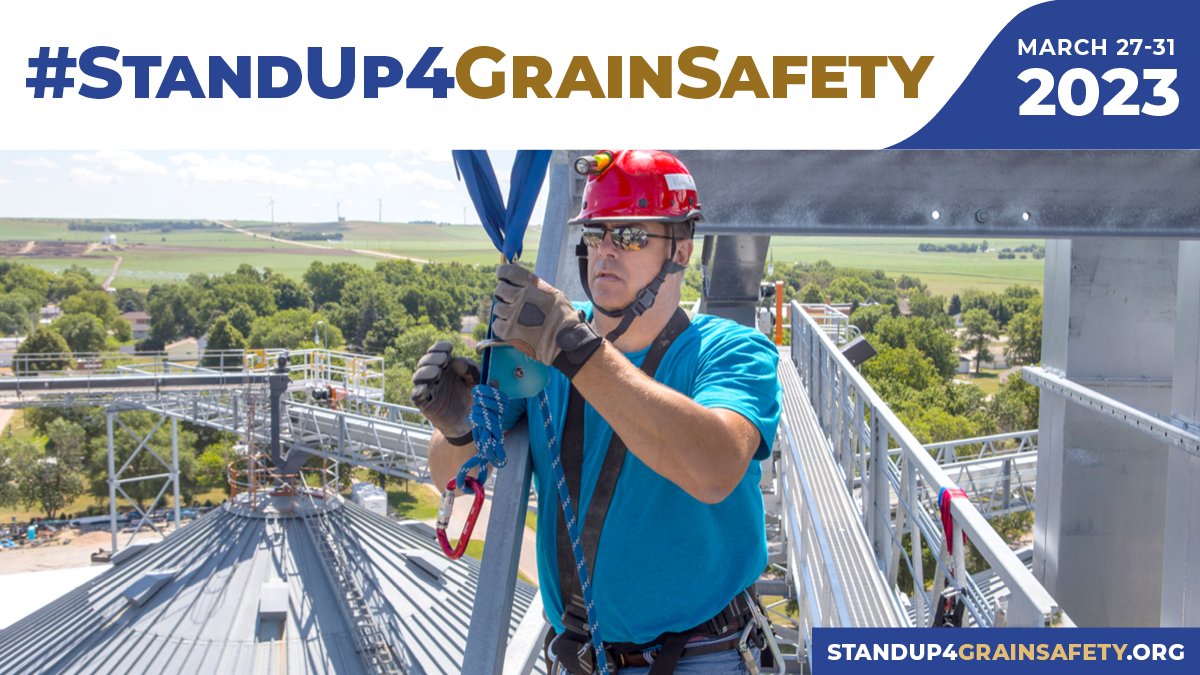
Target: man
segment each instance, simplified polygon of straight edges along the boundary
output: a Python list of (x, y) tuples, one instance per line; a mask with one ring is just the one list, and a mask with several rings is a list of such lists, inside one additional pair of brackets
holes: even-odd
[[(495, 334), (556, 368), (547, 387), (550, 424), (535, 399), (509, 402), (505, 429), (527, 412), (538, 500), (537, 553), (544, 607), (557, 636), (550, 650), (563, 669), (585, 673), (594, 665), (588, 647), (588, 621), (595, 622), (612, 667), (657, 665), (653, 671), (736, 672), (743, 662), (738, 640), (751, 619), (746, 592), (767, 565), (758, 461), (768, 456), (781, 410), (775, 348), (762, 334), (723, 319), (698, 314), (690, 323), (679, 307), (683, 274), (693, 250), (691, 238), (701, 211), (693, 179), (679, 159), (659, 151), (618, 151), (576, 161), (576, 171), (589, 174), (580, 214), (570, 223), (583, 225), (578, 254), (581, 280), (592, 302), (576, 307), (550, 285), (516, 265), (500, 266), (495, 294)], [(479, 379), (478, 369), (466, 359), (450, 357), (448, 343), (440, 343), (423, 358), (414, 377), (413, 399), (438, 430), (430, 444), (430, 468), (436, 485), (444, 485), (476, 450), (471, 438), (469, 387)], [(591, 570), (592, 617), (584, 606), (572, 548), (563, 522), (551, 441), (561, 439), (561, 463), (581, 527), (585, 562)]]

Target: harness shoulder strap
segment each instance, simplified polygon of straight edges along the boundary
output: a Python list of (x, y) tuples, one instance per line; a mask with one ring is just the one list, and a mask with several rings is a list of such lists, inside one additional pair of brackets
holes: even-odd
[[(590, 574), (594, 577), (598, 545), (601, 533), (627, 450), (625, 443), (614, 431), (608, 447), (584, 521), (581, 539)], [(587, 636), (587, 609), (584, 604), (564, 519), (560, 516), (556, 534), (559, 580), (564, 610), (563, 621), (566, 632)], [(584, 426), (584, 398), (572, 385), (570, 392), (562, 439), (562, 465), (572, 499), (578, 505), (581, 487)], [(691, 324), (683, 309), (677, 309), (668, 323), (653, 342), (640, 369), (653, 378), (659, 365), (672, 343)]]

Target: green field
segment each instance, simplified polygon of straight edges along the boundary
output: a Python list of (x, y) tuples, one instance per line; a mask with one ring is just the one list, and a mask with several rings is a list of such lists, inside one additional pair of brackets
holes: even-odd
[[(295, 224), (242, 221), (229, 223), (256, 236), (228, 229), (161, 232), (117, 233), (120, 250), (97, 250), (86, 256), (68, 257), (19, 256), (13, 258), (55, 272), (75, 263), (91, 270), (99, 280), (107, 277), (118, 254), (124, 259), (114, 286), (141, 288), (183, 280), (191, 273), (229, 273), (242, 264), (269, 268), (292, 277), (299, 277), (313, 261), (346, 261), (370, 267), (381, 259), (350, 250), (361, 249), (421, 259), (495, 265), (499, 257), (481, 226), (356, 222)], [(776, 263), (828, 261), (836, 266), (882, 270), (891, 275), (907, 274), (921, 278), (934, 293), (947, 295), (970, 287), (993, 292), (1014, 284), (1042, 285), (1043, 261), (1033, 259), (999, 260), (994, 253), (923, 253), (916, 250), (921, 238), (824, 237), (774, 237), (770, 249)], [(103, 233), (70, 231), (63, 220), (0, 219), (0, 241), (98, 242)], [(282, 242), (266, 239), (272, 231), (282, 230), (341, 233), (344, 240), (329, 242)], [(541, 229), (532, 227), (526, 236), (525, 260), (535, 260)], [(1042, 241), (992, 239), (988, 245), (994, 250)], [(315, 248), (301, 244), (313, 244), (327, 248)], [(699, 245), (693, 260), (699, 259)]]

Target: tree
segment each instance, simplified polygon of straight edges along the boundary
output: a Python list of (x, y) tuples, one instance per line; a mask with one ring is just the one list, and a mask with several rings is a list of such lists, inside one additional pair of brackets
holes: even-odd
[(859, 328), (861, 332), (865, 334), (873, 332), (876, 326), (880, 320), (893, 317), (896, 310), (895, 305), (871, 305), (858, 308), (851, 316), (851, 323), (855, 326)]
[(250, 306), (243, 303), (238, 303), (227, 312), (226, 316), (230, 323), (235, 328), (244, 336), (248, 335), (254, 321), (258, 316)]
[(39, 372), (65, 369), (71, 365), (71, 350), (66, 340), (51, 325), (37, 328), (18, 348), (14, 360), (14, 371), (19, 375), (33, 375)]
[(828, 294), (832, 302), (839, 303), (848, 303), (856, 301), (862, 303), (872, 296), (871, 289), (861, 278), (848, 276), (839, 276), (828, 286)]
[(930, 319), (946, 328), (950, 326), (949, 318), (944, 309), (946, 302), (944, 296), (939, 295), (931, 296), (920, 292), (916, 292), (909, 295), (909, 310), (912, 316)]
[(0, 508), (9, 508), (18, 504), (20, 500), (20, 483), (18, 469), (19, 461), (14, 459), (14, 447), (19, 441), (9, 437), (0, 437)]
[(39, 304), (45, 301), (49, 293), (51, 282), (55, 279), (54, 275), (39, 268), (19, 264), (11, 267), (5, 272), (1, 281), (6, 292), (12, 292), (19, 289), (23, 289), (28, 291), (38, 298)]
[(957, 294), (952, 294), (947, 311), (948, 314), (952, 316), (960, 314), (962, 311), (962, 304), (960, 296)]
[[(259, 317), (253, 322), (248, 342), (250, 348), (271, 348), (296, 349), (313, 345), (314, 330), (317, 323), (324, 320), (322, 316), (307, 309), (293, 309), (278, 312), (271, 316)], [(344, 339), (337, 327), (326, 322), (321, 328), (322, 347), (335, 348), (344, 344)]]
[(318, 261), (312, 263), (303, 276), (303, 280), (308, 287), (312, 294), (313, 302), (317, 307), (332, 301), (341, 302), (343, 288), (351, 281), (367, 274), (367, 270), (352, 263), (343, 262), (325, 263)]
[(1000, 431), (1007, 433), (1037, 428), (1039, 421), (1039, 398), (1040, 390), (1034, 385), (1027, 383), (1017, 375), (1011, 375), (990, 402), (990, 415), (997, 421)]
[(1042, 307), (1040, 302), (1036, 302), (1027, 309), (1014, 315), (1008, 325), (1008, 332), (1010, 340), (1007, 350), (1010, 358), (1014, 363), (1033, 364), (1040, 362), (1042, 342)]
[(196, 460), (196, 484), (199, 489), (205, 491), (223, 487), (228, 489), (228, 466), (233, 458), (233, 448), (227, 443), (215, 443), (206, 447)]
[(183, 337), (199, 337), (205, 333), (210, 316), (209, 304), (204, 290), (190, 283), (165, 286), (161, 285), (154, 286), (149, 292), (146, 309), (151, 316), (151, 326), (150, 337), (158, 344), (167, 344)]
[(977, 352), (975, 374), (979, 374), (981, 364), (986, 361), (991, 362), (991, 355), (988, 349), (991, 339), (999, 336), (1000, 330), (996, 320), (986, 310), (977, 308), (968, 310), (963, 314), (963, 321), (965, 328), (965, 334), (962, 342), (963, 348)]
[(404, 367), (410, 370), (414, 370), (417, 362), (434, 343), (444, 340), (454, 343), (453, 354), (475, 359), (476, 355), (466, 344), (459, 333), (448, 331), (441, 331), (428, 324), (420, 324), (407, 330), (393, 341), (393, 345), (384, 351), (385, 362), (389, 368), (395, 366)]
[(117, 289), (115, 301), (118, 308), (121, 312), (126, 312), (145, 311), (146, 298), (145, 294), (134, 289), (127, 288)]
[(303, 284), (281, 275), (276, 274), (271, 277), (269, 282), (274, 295), (274, 299), (277, 309), (281, 310), (302, 308), (309, 309), (312, 305), (312, 297)]
[(26, 333), (30, 325), (30, 313), (19, 297), (13, 294), (2, 294), (0, 298), (0, 335), (22, 335)]
[(85, 430), (77, 424), (61, 418), (51, 423), (48, 428), (48, 439), (43, 453), (26, 464), (22, 490), (22, 500), (28, 506), (39, 505), (48, 519), (53, 519), (57, 513), (85, 492), (86, 483), (83, 470), (86, 453), (86, 439)]
[(815, 283), (809, 283), (802, 288), (800, 301), (805, 304), (823, 304), (825, 301), (824, 293), (820, 286)]
[(884, 317), (875, 324), (872, 334), (872, 343), (877, 346), (884, 345), (898, 348), (913, 347), (929, 359), (942, 379), (951, 378), (957, 369), (958, 360), (954, 350), (954, 339), (948, 332), (935, 322), (929, 319), (918, 317)]
[(53, 328), (63, 337), (73, 352), (78, 353), (91, 353), (103, 351), (106, 343), (107, 332), (101, 319), (89, 313), (84, 312), (75, 314), (66, 314), (52, 323)]
[(103, 291), (85, 291), (62, 300), (61, 308), (64, 315), (88, 313), (100, 319), (106, 328), (115, 328), (115, 323), (121, 319), (121, 313), (110, 294)]
[[(114, 455), (116, 466), (120, 467), (129, 462), (127, 477), (145, 476), (164, 473), (166, 469), (155, 455), (169, 462), (171, 457), (171, 444), (170, 423), (165, 421), (150, 437), (135, 459), (129, 461), (139, 443), (154, 427), (158, 420), (157, 414), (141, 411), (121, 412), (120, 420), (134, 433), (128, 433), (114, 421)], [(189, 495), (195, 492), (196, 434), (186, 423), (178, 427), (178, 441), (181, 493)], [(90, 493), (101, 498), (108, 495), (107, 443), (102, 434), (90, 440), (87, 471), (91, 480)], [(164, 484), (161, 479), (124, 483), (122, 489), (143, 509), (147, 508)]]
[(242, 366), (240, 359), (227, 353), (221, 354), (216, 352), (226, 352), (232, 350), (244, 350), (246, 346), (246, 339), (238, 329), (225, 317), (220, 317), (214, 323), (209, 332), (204, 356), (201, 362), (202, 367), (211, 368), (220, 368), (224, 370), (239, 370)]
[(890, 386), (898, 386), (918, 392), (939, 385), (941, 381), (932, 361), (914, 347), (910, 346), (899, 348), (884, 346), (879, 350), (877, 355), (862, 365), (862, 373), (879, 389), (886, 389)]

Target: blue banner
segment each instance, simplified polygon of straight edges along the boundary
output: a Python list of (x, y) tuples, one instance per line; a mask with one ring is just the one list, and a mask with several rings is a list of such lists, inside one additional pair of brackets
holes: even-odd
[(1196, 67), (1200, 64), (1200, 20), (1194, 3), (1152, 0), (1133, 3), (1116, 0), (1059, 0), (1030, 7), (1014, 18), (991, 43), (957, 91), (926, 126), (894, 147), (912, 149), (1200, 149), (1200, 117), (1197, 113)]
[(1195, 673), (1200, 659), (1200, 628), (1080, 628), (1046, 629), (1027, 628), (957, 629), (914, 628), (910, 629), (836, 628), (815, 628), (813, 632), (811, 661), (814, 675), (898, 675), (913, 674), (927, 675), (938, 670), (966, 675), (1007, 673), (1068, 675), (1072, 673), (1171, 674)]

